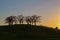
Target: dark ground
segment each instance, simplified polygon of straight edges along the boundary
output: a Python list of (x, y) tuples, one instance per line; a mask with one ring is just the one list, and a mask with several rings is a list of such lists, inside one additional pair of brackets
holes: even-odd
[(8, 26), (0, 26), (0, 40), (60, 40), (60, 30), (58, 30), (50, 28), (43, 26), (39, 26), (27, 25), (12, 25)]

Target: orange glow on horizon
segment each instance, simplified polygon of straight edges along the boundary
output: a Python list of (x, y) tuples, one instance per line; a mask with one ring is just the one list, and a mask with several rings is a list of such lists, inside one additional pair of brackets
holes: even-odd
[(59, 15), (57, 15), (44, 22), (42, 24), (46, 26), (54, 28), (58, 27), (60, 30), (60, 19)]
[[(56, 28), (56, 25), (60, 30), (60, 15), (56, 14), (58, 15), (55, 14), (54, 16), (50, 18), (46, 21), (43, 21), (36, 24), (39, 25), (43, 25), (49, 27)], [(6, 25), (3, 20), (2, 22), (1, 20), (0, 25)], [(42, 18), (42, 20), (43, 20), (43, 19)]]

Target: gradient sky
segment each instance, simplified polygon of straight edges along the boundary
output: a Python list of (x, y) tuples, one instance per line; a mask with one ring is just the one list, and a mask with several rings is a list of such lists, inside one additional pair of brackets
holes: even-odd
[(28, 15), (33, 15), (35, 14), (43, 17), (41, 18), (42, 20), (40, 21), (43, 21), (39, 24), (51, 27), (56, 27), (57, 25), (60, 29), (59, 25), (60, 27), (60, 0), (0, 0), (0, 25), (4, 24), (4, 19), (7, 17), (13, 15), (11, 16), (15, 15), (16, 15), (16, 16), (21, 14), (25, 16)]

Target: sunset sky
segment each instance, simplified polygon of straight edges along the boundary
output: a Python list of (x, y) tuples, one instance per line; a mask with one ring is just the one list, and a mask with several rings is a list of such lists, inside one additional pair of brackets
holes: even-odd
[(30, 15), (34, 15), (35, 14), (41, 16), (42, 16), (41, 21), (41, 23), (39, 24), (46, 26), (53, 27), (53, 28), (57, 26), (60, 28), (60, 0), (0, 0), (0, 25), (6, 24), (4, 23), (4, 19), (9, 16), (13, 16), (16, 15), (16, 16), (21, 14), (25, 16)]

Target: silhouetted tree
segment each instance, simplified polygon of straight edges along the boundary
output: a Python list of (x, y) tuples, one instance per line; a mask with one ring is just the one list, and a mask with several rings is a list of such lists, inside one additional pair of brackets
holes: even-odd
[(25, 21), (28, 23), (26, 24), (31, 24), (31, 17), (30, 16), (26, 16)]
[(31, 25), (35, 24), (35, 26), (38, 21), (39, 23), (40, 16), (35, 15), (31, 16), (26, 16), (25, 19), (23, 15), (18, 15), (17, 17), (15, 16), (10, 16), (5, 19), (8, 24), (9, 22), (9, 25), (13, 25), (13, 23), (17, 24), (17, 19), (19, 23), (22, 24), (23, 24), (24, 20), (25, 20), (27, 24), (33, 24)]
[(36, 26), (36, 23), (40, 21), (40, 16), (35, 15), (31, 16), (32, 25), (34, 23)]
[(5, 19), (6, 23), (10, 24), (8, 25), (13, 25), (13, 16), (10, 16)]
[(20, 15), (17, 17), (20, 24), (23, 24), (24, 18), (24, 16), (22, 15)]
[(16, 16), (12, 16), (13, 20), (14, 23), (17, 24), (17, 17)]

